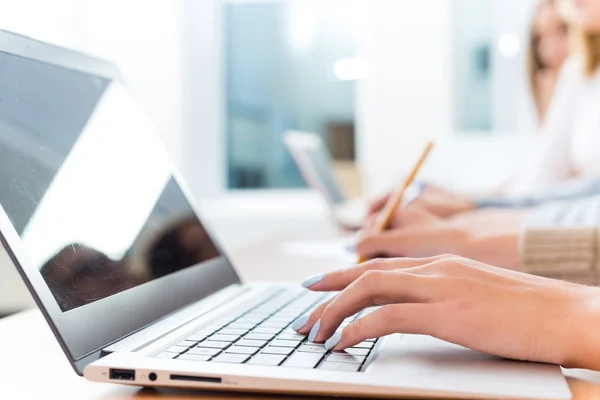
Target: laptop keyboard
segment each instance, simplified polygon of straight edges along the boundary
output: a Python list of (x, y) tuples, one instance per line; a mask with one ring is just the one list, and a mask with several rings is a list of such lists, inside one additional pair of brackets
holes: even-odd
[[(356, 372), (364, 369), (377, 343), (376, 339), (368, 340), (342, 352), (327, 351), (323, 344), (310, 343), (306, 337), (295, 332), (291, 326), (296, 319), (306, 314), (330, 298), (331, 294), (322, 294), (301, 290), (278, 289), (270, 292), (252, 304), (244, 311), (217, 320), (195, 332), (155, 357), (165, 359), (174, 359), (191, 361), (254, 365)], [(344, 321), (340, 328), (342, 329), (362, 314), (358, 314)]]

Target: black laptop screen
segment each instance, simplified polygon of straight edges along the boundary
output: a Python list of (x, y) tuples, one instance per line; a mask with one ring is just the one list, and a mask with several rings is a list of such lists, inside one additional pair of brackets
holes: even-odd
[(136, 106), (125, 87), (118, 82), (0, 52), (0, 203), (20, 236), (28, 261), (37, 267), (62, 310), (69, 311), (198, 264), (210, 263), (223, 257), (210, 238), (172, 175), (170, 161), (158, 136), (146, 117)]

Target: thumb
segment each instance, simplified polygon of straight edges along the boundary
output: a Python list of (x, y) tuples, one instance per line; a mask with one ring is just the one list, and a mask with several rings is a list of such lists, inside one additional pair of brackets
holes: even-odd
[(374, 258), (383, 255), (389, 257), (404, 257), (402, 245), (404, 236), (406, 236), (402, 230), (379, 233), (368, 233), (364, 236), (360, 238), (357, 244), (357, 253), (368, 258)]
[(392, 194), (387, 194), (385, 195), (380, 197), (371, 203), (368, 210), (367, 214), (370, 215), (375, 214), (382, 210), (385, 205), (388, 201), (391, 195)]

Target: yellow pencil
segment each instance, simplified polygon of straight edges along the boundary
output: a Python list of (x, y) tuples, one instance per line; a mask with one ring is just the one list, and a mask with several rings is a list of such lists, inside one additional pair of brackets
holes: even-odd
[[(412, 184), (416, 178), (419, 172), (434, 146), (434, 142), (428, 142), (421, 156), (402, 186), (394, 193), (390, 197), (388, 201), (381, 211), (372, 230), (376, 232), (382, 232), (386, 230), (390, 223), (393, 217), (395, 212), (402, 202), (406, 191)], [(362, 263), (368, 261), (364, 256), (360, 256), (359, 263)]]

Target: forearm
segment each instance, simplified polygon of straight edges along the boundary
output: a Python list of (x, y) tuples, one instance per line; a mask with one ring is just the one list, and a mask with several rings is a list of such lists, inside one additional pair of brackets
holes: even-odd
[(566, 183), (552, 190), (536, 194), (520, 196), (504, 197), (492, 196), (475, 198), (474, 202), (477, 208), (525, 208), (537, 206), (549, 202), (571, 200), (594, 195), (600, 194), (600, 179)]
[(590, 287), (580, 286), (574, 290), (580, 291), (577, 296), (578, 300), (571, 308), (572, 313), (557, 330), (563, 333), (556, 339), (560, 341), (556, 345), (564, 349), (561, 365), (567, 368), (589, 369), (591, 370), (600, 371), (600, 335), (597, 334), (600, 327), (600, 289), (596, 287)]
[(508, 269), (519, 270), (519, 235), (515, 232), (502, 232), (502, 233), (479, 235), (465, 235), (459, 251), (459, 255), (478, 261)]

